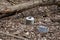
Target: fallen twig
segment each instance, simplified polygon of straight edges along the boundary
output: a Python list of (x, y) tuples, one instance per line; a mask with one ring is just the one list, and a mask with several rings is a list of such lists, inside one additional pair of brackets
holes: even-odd
[(40, 0), (35, 1), (37, 0), (33, 1), (30, 1), (26, 3), (19, 4), (12, 6), (7, 6), (0, 9), (0, 13), (7, 13), (17, 11), (27, 9), (38, 6), (39, 5), (45, 5), (49, 4), (47, 5), (53, 4), (55, 3), (45, 3), (38, 1)]
[(27, 38), (25, 38), (20, 36), (16, 36), (12, 34), (7, 33), (0, 31), (0, 33), (11, 36), (19, 39), (23, 39), (23, 40)]

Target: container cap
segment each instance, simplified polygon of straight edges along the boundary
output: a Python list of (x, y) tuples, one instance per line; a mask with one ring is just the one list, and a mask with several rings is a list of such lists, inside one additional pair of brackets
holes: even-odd
[(30, 16), (25, 18), (28, 20), (34, 20), (34, 17)]

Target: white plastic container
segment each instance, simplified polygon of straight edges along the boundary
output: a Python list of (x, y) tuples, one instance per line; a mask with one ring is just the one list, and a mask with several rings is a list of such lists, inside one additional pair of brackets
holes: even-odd
[(30, 16), (28, 17), (26, 17), (26, 24), (31, 25), (35, 24), (34, 23), (34, 17)]

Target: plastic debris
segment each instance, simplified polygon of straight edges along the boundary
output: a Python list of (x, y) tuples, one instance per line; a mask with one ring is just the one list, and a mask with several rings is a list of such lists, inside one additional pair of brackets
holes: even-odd
[(43, 26), (39, 26), (38, 29), (39, 32), (45, 33), (49, 31), (47, 27)]
[(30, 16), (28, 17), (26, 17), (26, 24), (34, 24), (34, 17)]

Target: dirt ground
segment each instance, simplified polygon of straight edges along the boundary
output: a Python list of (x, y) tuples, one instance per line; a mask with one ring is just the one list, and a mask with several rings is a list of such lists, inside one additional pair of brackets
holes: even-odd
[[(58, 10), (58, 5), (47, 5), (43, 6), (38, 6), (31, 9), (25, 10), (22, 12), (15, 12), (15, 14), (11, 14), (3, 17), (0, 19), (0, 33), (1, 31), (0, 36), (0, 40), (60, 40), (60, 12)], [(26, 24), (25, 18), (28, 16), (33, 16), (35, 19), (35, 24), (33, 25), (26, 25), (25, 22)], [(11, 4), (9, 5), (16, 5), (20, 3), (28, 2), (29, 1), (33, 1), (31, 0), (10, 0), (7, 2)], [(49, 28), (49, 31), (47, 33), (43, 33), (39, 32), (37, 28), (38, 28), (39, 25), (41, 25), (45, 26)]]

